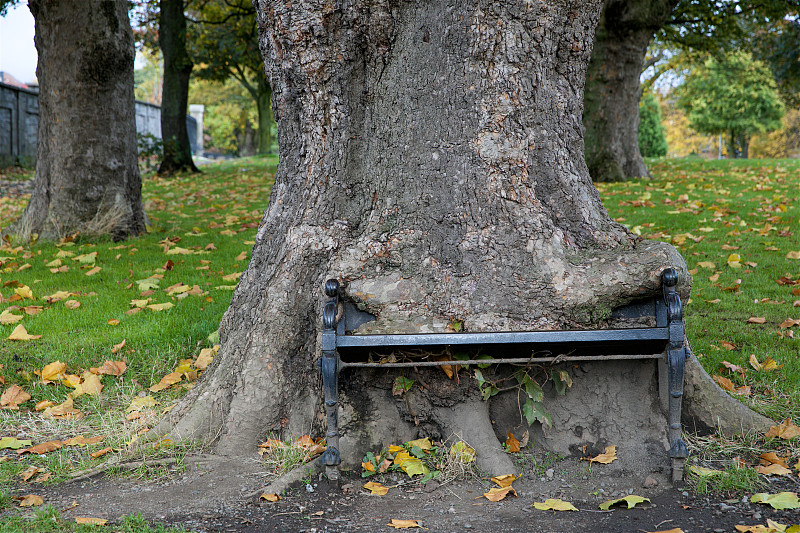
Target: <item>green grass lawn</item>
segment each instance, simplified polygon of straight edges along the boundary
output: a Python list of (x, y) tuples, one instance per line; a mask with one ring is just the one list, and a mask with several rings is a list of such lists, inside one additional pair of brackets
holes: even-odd
[[(623, 223), (642, 237), (670, 242), (678, 248), (686, 259), (693, 281), (691, 298), (686, 307), (687, 334), (695, 354), (709, 373), (731, 380), (740, 392), (737, 396), (760, 412), (778, 419), (789, 417), (800, 419), (800, 326), (787, 326), (786, 319), (800, 319), (800, 284), (786, 284), (800, 281), (800, 261), (793, 253), (800, 251), (800, 160), (739, 160), (735, 161), (659, 160), (650, 164), (654, 179), (638, 180), (617, 184), (599, 184), (598, 189), (611, 217)], [(760, 363), (771, 357), (780, 368), (757, 371), (749, 362), (752, 355)], [(723, 361), (740, 366), (743, 371), (732, 371), (722, 365)]]
[[(200, 365), (196, 358), (215, 345), (218, 323), (229, 304), (239, 275), (247, 266), (256, 230), (267, 203), (277, 163), (276, 158), (256, 158), (208, 165), (201, 174), (162, 178), (146, 176), (142, 187), (151, 230), (145, 235), (119, 243), (79, 239), (66, 243), (7, 244), (0, 249), (0, 321), (20, 321), (0, 325), (0, 374), (5, 392), (16, 385), (32, 397), (15, 408), (0, 409), (0, 436), (31, 440), (33, 444), (79, 436), (104, 438), (96, 444), (69, 446), (45, 455), (28, 454), (20, 461), (13, 449), (0, 449), (0, 481), (0, 504), (11, 505), (8, 490), (31, 465), (40, 469), (31, 482), (56, 483), (73, 472), (104, 461), (153, 424), (172, 403), (190, 387)], [(654, 179), (598, 186), (610, 215), (641, 236), (673, 243), (685, 256), (694, 279), (691, 299), (686, 308), (687, 331), (695, 354), (710, 373), (731, 380), (741, 399), (761, 412), (778, 419), (792, 417), (800, 423), (800, 326), (786, 327), (786, 320), (800, 317), (800, 266), (791, 252), (800, 252), (800, 161), (730, 161), (668, 160), (650, 162)], [(88, 369), (101, 367), (105, 361), (124, 361), (128, 368), (119, 376), (100, 374), (103, 393), (78, 395), (65, 381), (93, 382)], [(0, 227), (5, 227), (22, 212), (28, 197), (0, 198)], [(66, 364), (54, 383), (44, 384), (37, 374), (56, 361)], [(147, 389), (177, 369), (182, 381), (155, 393)], [(74, 395), (72, 410), (82, 418), (64, 418), (52, 409), (67, 402)], [(38, 338), (25, 341), (7, 340), (19, 325)], [(751, 354), (759, 364), (771, 357), (779, 368), (755, 370), (750, 363)], [(158, 404), (131, 408), (132, 400), (149, 396)], [(159, 452), (179, 455), (187, 448), (172, 445)], [(33, 406), (46, 401), (53, 402), (50, 411), (36, 412)], [(94, 458), (89, 454), (111, 447), (110, 454)], [(741, 367), (741, 372), (725, 368), (722, 361)]]

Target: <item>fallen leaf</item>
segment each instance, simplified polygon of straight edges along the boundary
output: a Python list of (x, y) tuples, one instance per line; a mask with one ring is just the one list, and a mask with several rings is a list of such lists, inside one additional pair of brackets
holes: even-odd
[(116, 361), (106, 360), (101, 367), (97, 368), (91, 368), (90, 370), (92, 373), (99, 374), (111, 375), (117, 377), (121, 375), (126, 371), (127, 367), (126, 363), (123, 361)]
[(39, 339), (43, 335), (30, 335), (22, 324), (19, 324), (12, 332), (8, 338), (9, 340), (24, 341)]
[(505, 488), (512, 485), (511, 484), (519, 477), (513, 474), (507, 474), (503, 475), (497, 476), (491, 478), (491, 481), (497, 484), (501, 488)]
[(786, 258), (789, 259), (800, 259), (800, 251), (791, 251), (787, 253)]
[(746, 369), (742, 367), (729, 362), (724, 360), (720, 363), (730, 370), (734, 372), (739, 372), (737, 373), (745, 374), (746, 373)]
[(44, 400), (39, 402), (35, 405), (35, 410), (38, 412), (43, 410), (55, 404), (52, 401), (48, 400)]
[(100, 272), (101, 271), (101, 267), (96, 266), (86, 272), (85, 275), (88, 276), (92, 276)]
[(43, 382), (47, 383), (63, 380), (66, 369), (66, 364), (58, 361), (58, 360), (45, 366), (42, 370), (40, 376)]
[(237, 273), (233, 273), (222, 277), (222, 280), (228, 282), (236, 281), (241, 277), (242, 273), (243, 272), (239, 272)]
[(31, 466), (24, 471), (17, 474), (22, 478), (23, 482), (26, 482), (40, 471), (39, 467)]
[(171, 308), (174, 307), (174, 304), (170, 302), (165, 302), (167, 303), (156, 304), (152, 304), (145, 306), (149, 309), (156, 312), (166, 310)]
[(375, 472), (375, 465), (371, 462), (362, 462), (361, 465), (364, 470), (370, 472)]
[(281, 498), (278, 494), (272, 493), (262, 493), (259, 498), (259, 500), (262, 500), (272, 502), (276, 502), (280, 500)]
[(767, 466), (760, 465), (756, 468), (757, 472), (763, 475), (787, 475), (791, 474), (791, 470), (779, 464), (771, 464)]
[(509, 431), (507, 437), (506, 442), (505, 442), (508, 453), (516, 453), (520, 451), (520, 443), (515, 437), (513, 433)]
[(29, 447), (33, 444), (31, 440), (20, 440), (13, 437), (2, 437), (0, 440), (0, 449), (13, 449), (17, 450), (23, 447)]
[(107, 525), (108, 521), (107, 519), (104, 519), (92, 517), (75, 517), (76, 523), (81, 524), (101, 526)]
[(73, 295), (73, 293), (66, 291), (58, 291), (51, 295), (44, 297), (45, 301), (48, 303), (54, 303), (65, 299)]
[(758, 493), (753, 495), (750, 499), (750, 503), (761, 503), (769, 505), (775, 509), (783, 510), (786, 509), (796, 509), (800, 508), (800, 501), (798, 501), (798, 494), (794, 492), (781, 492), (776, 494)]
[(111, 446), (106, 448), (102, 449), (92, 453), (89, 455), (94, 459), (96, 459), (106, 454), (112, 450)]
[(735, 390), (735, 386), (733, 382), (729, 379), (718, 375), (713, 375), (712, 377), (715, 382), (723, 389), (727, 391), (731, 391), (731, 392)]
[(26, 285), (21, 287), (15, 288), (14, 293), (18, 295), (22, 299), (34, 299), (33, 294), (30, 288)]
[(177, 372), (173, 372), (166, 375), (161, 379), (159, 383), (150, 387), (149, 390), (152, 392), (158, 392), (163, 390), (181, 381), (183, 376)]
[(103, 388), (103, 385), (98, 375), (92, 373), (87, 371), (83, 375), (83, 382), (80, 384), (83, 394), (86, 394), (95, 396), (100, 394)]
[(714, 269), (715, 268), (715, 264), (713, 262), (703, 261), (702, 262), (698, 262), (697, 265), (702, 268), (710, 269)]
[(689, 466), (689, 472), (700, 477), (710, 477), (710, 476), (722, 474), (722, 471), (708, 468), (699, 466)]
[(66, 307), (71, 310), (75, 310), (81, 306), (80, 302), (76, 300), (68, 300), (64, 302), (65, 307)]
[(789, 466), (786, 460), (786, 458), (778, 455), (774, 452), (767, 452), (760, 455), (760, 463), (766, 466), (772, 464), (777, 464), (787, 468)]
[(206, 348), (201, 350), (194, 364), (195, 368), (201, 370), (205, 370), (212, 361), (216, 353), (213, 348)]
[(106, 322), (110, 325), (113, 326), (119, 325), (120, 321), (117, 319), (110, 319)]
[(118, 353), (126, 344), (126, 339), (123, 339), (121, 343), (114, 345), (111, 350), (111, 353), (114, 354)]
[(397, 454), (394, 459), (394, 464), (406, 473), (409, 477), (413, 477), (415, 475), (425, 475), (429, 473), (429, 469), (425, 466), (419, 458), (412, 457), (408, 452), (404, 451)]
[(386, 525), (397, 529), (416, 528), (421, 528), (417, 520), (391, 519), (390, 523)]
[(450, 457), (455, 460), (462, 463), (470, 463), (474, 461), (476, 454), (475, 450), (462, 441), (459, 441), (452, 445), (449, 451)]
[(24, 507), (41, 506), (43, 503), (43, 498), (37, 495), (25, 495), (27, 496), (15, 497), (19, 502), (20, 507)]
[(488, 492), (483, 494), (485, 498), (493, 502), (497, 502), (503, 499), (511, 492), (516, 498), (517, 494), (513, 487), (509, 485), (509, 486), (501, 488), (500, 487), (490, 488)]
[(42, 416), (46, 418), (61, 419), (78, 419), (82, 417), (83, 413), (73, 407), (73, 400), (71, 397), (61, 404), (45, 409)]
[(564, 501), (559, 499), (547, 499), (543, 502), (534, 502), (533, 506), (537, 509), (542, 510), (567, 511), (578, 511), (578, 509), (574, 507), (574, 505), (569, 502)]
[(16, 323), (20, 321), (24, 318), (24, 315), (16, 315), (12, 313), (12, 312), (8, 310), (4, 310), (0, 315), (0, 325), (5, 325), (12, 324)]
[(370, 491), (372, 495), (382, 496), (388, 494), (389, 488), (384, 486), (379, 483), (375, 482), (369, 482), (365, 484), (364, 483), (363, 487)]
[(752, 316), (746, 320), (746, 323), (760, 324), (764, 324), (767, 320), (763, 317), (758, 317)]
[(5, 390), (0, 397), (0, 408), (6, 409), (19, 410), (19, 404), (23, 403), (31, 399), (31, 396), (18, 385), (13, 385)]
[(600, 505), (599, 508), (602, 510), (609, 510), (612, 506), (623, 503), (626, 503), (628, 509), (635, 507), (637, 504), (645, 502), (650, 502), (649, 498), (645, 498), (635, 495), (630, 495), (619, 499), (609, 500)]
[(684, 531), (680, 528), (672, 528), (674, 529), (667, 530), (663, 530), (651, 532), (645, 532), (648, 533), (684, 533)]
[(603, 464), (609, 464), (617, 459), (616, 452), (616, 445), (606, 446), (604, 453), (602, 453), (593, 458), (588, 459), (590, 463), (597, 462)]
[(416, 446), (423, 450), (431, 450), (433, 446), (430, 438), (426, 437), (425, 438), (419, 439), (414, 440), (406, 442), (407, 446), (412, 448)]
[(82, 436), (77, 436), (63, 441), (62, 444), (65, 446), (84, 446), (98, 443), (102, 441), (104, 437), (102, 436), (97, 436), (89, 438), (86, 438)]
[(135, 411), (139, 411), (144, 408), (153, 407), (160, 404), (156, 399), (149, 395), (142, 397), (138, 397), (133, 399), (131, 403), (127, 409), (128, 412)]
[(59, 449), (62, 447), (62, 443), (59, 439), (38, 444), (34, 446), (27, 448), (17, 450), (17, 453), (21, 455), (27, 453), (33, 454), (40, 455), (54, 451)]
[(787, 418), (777, 426), (772, 426), (765, 435), (766, 438), (771, 438), (775, 437), (787, 440), (792, 439), (800, 435), (800, 426), (795, 425), (791, 419)]

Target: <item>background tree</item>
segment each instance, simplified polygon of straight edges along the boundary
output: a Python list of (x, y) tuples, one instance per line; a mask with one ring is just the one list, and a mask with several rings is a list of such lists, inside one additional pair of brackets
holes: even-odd
[(163, 148), (161, 162), (158, 169), (158, 173), (170, 173), (184, 171), (198, 172), (193, 161), (186, 123), (186, 116), (188, 108), (188, 96), (190, 76), (194, 65), (187, 51), (186, 38), (186, 23), (183, 0), (159, 0), (159, 18), (158, 43), (162, 53), (164, 67), (161, 108), (161, 128)]
[(769, 69), (761, 62), (753, 59), (748, 52), (731, 52), (721, 59), (708, 59), (702, 66), (691, 73), (680, 89), (680, 103), (686, 110), (691, 126), (699, 132), (726, 135), (730, 156), (747, 158), (750, 137), (755, 134), (774, 130), (780, 128), (785, 109), (777, 93), (776, 84)]
[[(593, 58), (590, 64), (585, 95), (586, 159), (594, 181), (613, 181), (649, 175), (639, 152), (637, 139), (639, 86), (641, 72), (656, 63), (656, 76), (674, 67), (675, 50), (682, 52), (719, 53), (741, 47), (755, 28), (767, 27), (797, 9), (798, 1), (764, 2), (760, 0), (661, 0), (654, 2), (643, 0), (607, 0), (597, 33)], [(665, 54), (657, 53), (647, 58), (648, 45), (654, 38), (658, 48), (671, 51)]]
[[(320, 354), (320, 289), (325, 279), (337, 276), (345, 285), (342, 296), (378, 316), (370, 332), (445, 331), (454, 318), (468, 331), (518, 330), (602, 325), (614, 307), (659, 291), (659, 274), (666, 265), (680, 269), (686, 296), (689, 278), (682, 257), (669, 244), (641, 241), (609, 218), (588, 175), (582, 152), (582, 88), (601, 2), (562, 0), (524, 5), (511, 0), (399, 2), (363, 0), (328, 9), (311, 0), (264, 2), (257, 2), (260, 42), (275, 100), (281, 157), (268, 209), (260, 226), (251, 259), (220, 327), (221, 348), (214, 367), (151, 434), (215, 438), (217, 452), (247, 455), (268, 432), (299, 435), (320, 428), (321, 393), (314, 365)], [(449, 381), (442, 372), (423, 373), (426, 390), (413, 392), (407, 402), (390, 394), (395, 373), (379, 371), (342, 378), (341, 405), (352, 424), (345, 424), (344, 446), (348, 462), (358, 461), (352, 452), (419, 433), (445, 437), (456, 431), (478, 448), (478, 458), (493, 461), (488, 469), (513, 468), (494, 435), (488, 408), (469, 379)], [(608, 404), (591, 402), (609, 429)], [(609, 380), (610, 386), (631, 389), (619, 376)], [(582, 416), (594, 416), (586, 404)]]
[(255, 155), (258, 150), (258, 118), (251, 95), (239, 83), (232, 79), (222, 82), (193, 79), (190, 85), (190, 100), (194, 103), (205, 105), (204, 125), (205, 145), (205, 154), (219, 154), (245, 156)]
[(666, 156), (668, 148), (664, 128), (662, 121), (659, 102), (652, 93), (648, 93), (641, 100), (639, 106), (640, 123), (638, 131), (638, 142), (641, 153), (644, 157), (661, 157)]
[(30, 0), (29, 7), (35, 19), (35, 43), (38, 55), (37, 77), (40, 85), (38, 139), (34, 187), (30, 201), (23, 214), (10, 231), (26, 241), (33, 233), (48, 238), (60, 238), (75, 232), (105, 234), (120, 238), (141, 233), (145, 228), (137, 154), (133, 88), (134, 43), (126, 3), (96, 0), (76, 10), (73, 2), (50, 0)]
[(216, 0), (201, 4), (192, 14), (195, 20), (190, 29), (190, 46), (192, 55), (197, 63), (196, 74), (199, 78), (221, 82), (232, 79), (239, 83), (252, 98), (256, 106), (258, 119), (258, 154), (265, 154), (271, 152), (272, 142), (271, 132), (273, 125), (272, 109), (270, 103), (271, 89), (264, 72), (263, 61), (259, 48), (254, 8), (250, 0)]

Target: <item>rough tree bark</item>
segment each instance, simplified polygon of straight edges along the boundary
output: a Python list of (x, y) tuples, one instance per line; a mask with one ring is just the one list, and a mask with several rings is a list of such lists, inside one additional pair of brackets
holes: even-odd
[(184, 171), (198, 172), (197, 168), (193, 162), (186, 124), (186, 116), (188, 105), (189, 82), (193, 65), (186, 48), (186, 24), (182, 0), (160, 0), (160, 5), (158, 42), (162, 52), (164, 73), (163, 77), (161, 111), (161, 126), (163, 153), (158, 173), (170, 173)]
[(606, 0), (595, 37), (594, 47), (587, 74), (583, 120), (585, 127), (586, 161), (592, 179), (597, 182), (618, 181), (639, 177), (650, 177), (638, 146), (639, 100), (641, 95), (639, 79), (645, 59), (647, 48), (655, 33), (666, 23), (678, 0)]
[(29, 204), (9, 232), (26, 241), (32, 234), (54, 239), (78, 232), (89, 234), (107, 234), (119, 239), (143, 232), (146, 226), (141, 197), (141, 181), (137, 161), (133, 84), (134, 42), (125, 2), (94, 1), (89, 4), (51, 0), (30, 0), (29, 6), (35, 20), (35, 42), (38, 54), (37, 76), (40, 84), (38, 145), (34, 187)]
[(267, 79), (258, 79), (257, 93), (254, 96), (257, 105), (258, 121), (258, 154), (267, 154), (271, 152), (272, 140), (272, 134), (271, 130), (273, 121), (271, 102), (272, 91)]
[[(221, 349), (213, 368), (152, 434), (211, 438), (222, 454), (252, 453), (256, 443), (270, 431), (287, 435), (319, 432), (323, 422), (318, 374), (314, 364), (320, 354), (322, 283), (333, 276), (345, 283), (344, 296), (378, 316), (370, 331), (399, 332), (444, 331), (454, 318), (468, 331), (521, 330), (605, 325), (612, 308), (658, 292), (661, 269), (671, 265), (681, 271), (684, 297), (690, 289), (684, 261), (671, 245), (640, 240), (609, 219), (590, 180), (583, 158), (581, 114), (583, 82), (601, 2), (562, 0), (548, 3), (484, 0), (474, 2), (363, 0), (341, 6), (320, 0), (285, 2), (258, 2), (258, 21), (278, 125), (281, 157), (268, 210), (260, 226), (252, 258), (220, 327)], [(500, 451), (487, 404), (476, 397), (477, 388), (468, 373), (450, 381), (438, 370), (417, 375), (427, 386), (401, 399), (391, 395), (391, 371), (341, 375), (344, 460), (353, 464), (367, 448), (424, 434), (446, 437), (455, 432), (479, 447), (478, 457), (495, 457), (490, 469), (514, 468)]]

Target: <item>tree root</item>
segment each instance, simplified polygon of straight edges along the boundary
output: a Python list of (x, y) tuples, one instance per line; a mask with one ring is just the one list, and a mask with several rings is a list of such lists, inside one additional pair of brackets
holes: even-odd
[(304, 479), (315, 475), (321, 472), (323, 467), (319, 458), (316, 460), (299, 465), (289, 472), (283, 475), (257, 490), (242, 495), (242, 499), (250, 499), (264, 493), (269, 494), (280, 494), (287, 490), (289, 486)]

